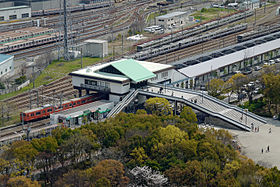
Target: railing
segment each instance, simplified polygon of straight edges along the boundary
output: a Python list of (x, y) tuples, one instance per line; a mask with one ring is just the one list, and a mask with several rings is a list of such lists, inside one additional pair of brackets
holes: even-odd
[(80, 86), (81, 88), (85, 88), (101, 91), (106, 92), (110, 92), (110, 88), (108, 88), (104, 86), (89, 85), (87, 84), (81, 84)]
[[(166, 89), (172, 90), (176, 90), (181, 92), (193, 94), (200, 96), (203, 96), (203, 98), (206, 98), (214, 102), (231, 109), (238, 111), (242, 113), (244, 112), (243, 109), (240, 108), (236, 106), (229, 104), (224, 101), (220, 100), (216, 98), (203, 93), (188, 89), (182, 89), (174, 87), (166, 87)], [(247, 115), (264, 123), (267, 123), (267, 121), (263, 118), (255, 114), (248, 111), (246, 114)], [(149, 84), (152, 86), (156, 87), (160, 87), (165, 88), (163, 85), (153, 84)]]
[(132, 89), (123, 99), (122, 101), (121, 101), (108, 113), (107, 118), (109, 118), (122, 111), (124, 107), (128, 105), (134, 97), (138, 94), (138, 90), (136, 90)]
[(227, 121), (233, 124), (238, 127), (247, 131), (250, 131), (250, 127), (235, 120), (226, 116), (220, 114), (220, 113), (212, 111), (195, 103), (189, 101), (183, 98), (181, 98), (173, 96), (165, 95), (157, 93), (142, 90), (138, 90), (139, 94), (154, 96), (165, 97), (165, 98), (174, 99), (172, 100), (176, 99), (178, 101), (186, 103), (194, 108), (200, 109), (200, 111), (207, 113), (211, 115), (219, 118), (225, 121)]

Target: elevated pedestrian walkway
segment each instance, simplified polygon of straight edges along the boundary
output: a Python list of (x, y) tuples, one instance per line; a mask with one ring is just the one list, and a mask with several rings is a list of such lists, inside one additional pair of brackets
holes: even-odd
[(133, 100), (138, 94), (138, 90), (133, 89), (121, 100), (123, 101), (121, 101), (110, 111), (106, 117), (107, 118), (113, 117), (115, 115), (119, 113), (132, 101), (133, 101)]
[(153, 84), (142, 90), (138, 90), (139, 94), (149, 96), (156, 97), (160, 97), (175, 101), (184, 103), (193, 108), (197, 110), (218, 118), (233, 125), (238, 128), (243, 130), (250, 131), (251, 129), (251, 124), (254, 124), (255, 127), (262, 125), (266, 123), (265, 119), (261, 117), (236, 106), (232, 105), (208, 95), (204, 94), (202, 92), (191, 90), (172, 87), (166, 87), (159, 85)]

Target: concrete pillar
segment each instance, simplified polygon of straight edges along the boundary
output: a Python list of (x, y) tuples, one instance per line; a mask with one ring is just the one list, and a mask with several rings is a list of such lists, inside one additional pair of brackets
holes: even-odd
[(78, 89), (79, 93), (79, 97), (82, 97), (82, 89), (80, 89), (82, 88)]
[(175, 117), (177, 114), (177, 101), (175, 101), (174, 112)]

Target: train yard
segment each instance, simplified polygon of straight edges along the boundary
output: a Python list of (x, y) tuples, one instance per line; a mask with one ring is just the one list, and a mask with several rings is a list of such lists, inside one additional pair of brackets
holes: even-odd
[[(181, 31), (167, 35), (159, 39), (139, 44), (137, 48), (138, 53), (128, 56), (137, 59), (161, 63), (170, 63), (191, 56), (235, 44), (241, 40), (236, 36), (245, 36), (251, 39), (256, 32), (251, 24), (240, 24), (246, 18), (254, 16), (254, 12), (241, 13), (233, 15), (232, 19), (227, 17), (215, 22), (203, 24), (192, 28), (188, 30)], [(85, 9), (85, 7), (78, 7), (84, 10), (81, 14), (78, 10), (71, 10), (73, 20), (72, 31), (78, 32), (75, 38), (75, 42), (79, 43), (87, 39), (105, 35), (127, 29), (135, 20), (139, 19), (140, 11), (148, 3), (146, 2), (131, 3), (127, 8), (119, 7), (112, 9), (109, 4), (98, 8), (93, 8)], [(71, 82), (71, 77), (67, 76), (48, 84), (5, 100), (3, 102), (16, 106), (16, 109), (22, 111), (35, 106), (39, 107), (45, 104), (54, 103), (59, 103), (62, 98), (67, 100), (78, 94), (73, 88)], [(37, 130), (47, 126), (49, 119), (38, 121), (26, 125), (16, 124), (12, 126), (0, 128), (0, 139), (4, 139), (10, 136), (21, 137), (28, 131)], [(17, 58), (39, 55), (58, 49), (62, 46), (63, 41), (55, 39), (55, 43), (48, 42), (47, 44), (16, 51), (9, 53), (13, 55)], [(42, 12), (35, 16), (51, 15), (48, 20), (41, 24), (50, 31), (47, 35), (56, 34), (56, 37), (64, 37), (61, 34), (56, 32), (61, 26), (58, 13)], [(256, 24), (268, 27), (273, 27), (275, 31), (280, 27), (275, 24), (280, 22), (279, 18), (276, 17), (268, 22), (264, 19)], [(216, 28), (229, 24), (229, 23), (238, 24), (236, 27), (232, 25), (227, 28)], [(102, 11), (102, 16), (91, 15)], [(271, 33), (273, 29), (266, 29), (266, 33)], [(1, 45), (8, 42), (0, 39)], [(0, 52), (9, 52), (0, 47)]]

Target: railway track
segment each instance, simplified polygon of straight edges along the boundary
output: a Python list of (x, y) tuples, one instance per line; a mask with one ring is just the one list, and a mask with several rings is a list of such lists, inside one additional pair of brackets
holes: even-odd
[[(166, 54), (151, 58), (147, 59), (150, 61), (158, 63), (167, 63), (167, 64), (187, 57), (211, 51), (232, 45), (236, 44), (237, 43), (236, 36), (243, 33), (251, 31), (254, 29), (254, 25), (252, 23), (251, 25), (247, 30), (228, 35), (223, 37), (204, 42), (196, 45), (179, 50), (174, 51)], [(276, 24), (280, 22), (280, 18), (275, 17), (274, 19), (269, 21), (263, 22), (259, 22), (255, 25), (257, 26), (270, 26), (274, 24)]]
[(21, 134), (22, 137), (22, 134), (26, 134), (28, 127), (30, 131), (31, 130), (35, 130), (48, 125), (49, 123), (49, 119), (44, 119), (39, 121), (33, 122), (31, 124), (27, 124), (23, 125), (20, 123), (16, 124), (12, 126), (6, 127), (0, 129), (0, 141), (5, 138), (14, 135)]

